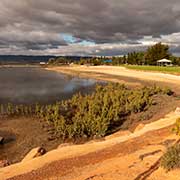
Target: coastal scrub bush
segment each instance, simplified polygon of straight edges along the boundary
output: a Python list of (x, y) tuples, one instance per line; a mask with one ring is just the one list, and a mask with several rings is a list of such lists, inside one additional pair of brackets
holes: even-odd
[(167, 87), (163, 89), (163, 93), (170, 96), (174, 94), (174, 92), (169, 88)]
[[(161, 162), (161, 166), (168, 171), (169, 171), (176, 168), (180, 168), (180, 144), (176, 144), (172, 146), (173, 147), (168, 148), (167, 152), (162, 156)], [(172, 130), (176, 135), (180, 135), (180, 119), (179, 117), (176, 121), (175, 126)]]
[(177, 144), (173, 146), (169, 148), (168, 148), (167, 152), (162, 156), (161, 163), (161, 167), (162, 167), (168, 171), (169, 171), (176, 168), (180, 168), (180, 144)]
[(172, 130), (175, 134), (180, 136), (180, 119), (179, 117), (176, 121), (175, 126)]
[(53, 104), (45, 105), (36, 104), (32, 106), (22, 105), (15, 105), (9, 104), (6, 106), (1, 106), (1, 113), (5, 111), (8, 115), (25, 116), (34, 116), (42, 120), (49, 125), (53, 127), (55, 135), (63, 139), (82, 138), (92, 138), (103, 137), (106, 135), (112, 133), (116, 129), (122, 125), (130, 114), (145, 111), (153, 104), (152, 99), (153, 95), (160, 94), (169, 94), (169, 90), (168, 92), (156, 86), (150, 87), (146, 87), (139, 89), (128, 89), (125, 85), (117, 83), (110, 83), (106, 85), (97, 85), (95, 90), (92, 94), (84, 95), (78, 93), (74, 95), (71, 99), (59, 102)]
[(164, 90), (156, 86), (150, 87), (145, 87), (140, 89), (132, 90), (121, 84), (109, 83), (107, 86), (97, 85), (96, 90), (92, 94), (86, 95), (82, 95), (79, 93), (73, 96), (71, 99), (54, 104), (43, 107), (36, 107), (36, 114), (38, 117), (43, 119), (54, 127), (56, 135), (64, 139), (69, 138), (93, 138), (102, 137), (112, 132), (116, 128), (121, 126), (124, 122), (128, 115), (132, 113), (136, 113), (144, 111), (148, 109), (152, 104), (152, 96), (159, 93), (166, 94)]

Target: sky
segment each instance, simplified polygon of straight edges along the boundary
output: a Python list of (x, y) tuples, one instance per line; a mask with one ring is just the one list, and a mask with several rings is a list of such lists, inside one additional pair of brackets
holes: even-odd
[(16, 55), (48, 55), (91, 56), (120, 56), (133, 51), (143, 51), (147, 49), (147, 47), (159, 42), (167, 44), (170, 46), (171, 53), (180, 56), (180, 0), (12, 0), (0, 0), (0, 54), (3, 55), (7, 54)]

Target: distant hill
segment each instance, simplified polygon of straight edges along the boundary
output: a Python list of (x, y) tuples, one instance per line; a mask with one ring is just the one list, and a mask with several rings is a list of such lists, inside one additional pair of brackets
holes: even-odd
[[(76, 56), (38, 56), (22, 55), (0, 55), (0, 64), (39, 64), (41, 62), (48, 62), (48, 60), (52, 58), (63, 57), (67, 59), (75, 61), (79, 61), (81, 58), (82, 57)], [(88, 57), (84, 57), (82, 58), (87, 58)]]
[(41, 62), (41, 61), (46, 62), (51, 58), (55, 58), (55, 56), (33, 56), (17, 55), (0, 55), (0, 64), (35, 64)]

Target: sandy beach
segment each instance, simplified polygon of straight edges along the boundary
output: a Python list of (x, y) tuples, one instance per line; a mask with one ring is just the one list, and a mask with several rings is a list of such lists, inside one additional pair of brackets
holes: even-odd
[(156, 84), (160, 86), (166, 86), (172, 88), (178, 95), (180, 91), (180, 76), (155, 72), (150, 72), (131, 70), (124, 68), (126, 67), (114, 66), (79, 66), (73, 65), (75, 66), (69, 66), (49, 67), (45, 69), (49, 70), (59, 72), (71, 75), (74, 75), (87, 78), (93, 78), (107, 81), (123, 83), (134, 86), (139, 86), (143, 85)]

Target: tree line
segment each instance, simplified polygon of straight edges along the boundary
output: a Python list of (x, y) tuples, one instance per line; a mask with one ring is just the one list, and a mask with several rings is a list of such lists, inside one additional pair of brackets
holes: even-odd
[[(128, 53), (128, 54), (121, 57), (117, 57), (115, 56), (111, 58), (103, 57), (105, 56), (97, 57), (83, 57), (79, 59), (81, 60), (74, 60), (73, 58), (59, 57), (54, 59), (50, 59), (49, 62), (49, 64), (53, 65), (57, 65), (68, 64), (73, 63), (83, 65), (121, 65), (125, 64), (138, 65), (157, 65), (157, 60), (164, 59), (164, 58), (169, 59), (171, 60), (174, 65), (180, 65), (180, 57), (173, 56), (169, 51), (169, 46), (160, 42), (150, 47), (144, 52), (134, 52)], [(107, 61), (105, 60), (109, 59), (112, 61)]]

